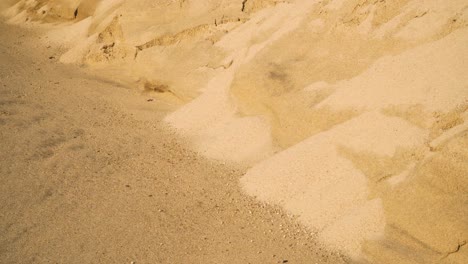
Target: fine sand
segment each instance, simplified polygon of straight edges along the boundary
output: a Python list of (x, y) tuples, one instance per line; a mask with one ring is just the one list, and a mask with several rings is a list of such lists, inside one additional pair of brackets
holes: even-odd
[(279, 209), (261, 204), (242, 194), (238, 183), (242, 170), (204, 159), (185, 148), (183, 142), (160, 122), (165, 110), (173, 107), (159, 100), (147, 101), (149, 97), (109, 82), (103, 82), (75, 67), (64, 66), (57, 61), (58, 51), (42, 46), (36, 34), (13, 27), (0, 24), (0, 140), (0, 263), (287, 263), (346, 263), (339, 254), (326, 251), (313, 237)]
[[(282, 208), (329, 250), (338, 252), (359, 263), (468, 263), (468, 61), (468, 4), (466, 0), (378, 0), (160, 0), (6, 0), (0, 3), (0, 10), (7, 22), (34, 30), (37, 37), (31, 45), (52, 47), (43, 54), (37, 56), (37, 60), (64, 64), (58, 67), (64, 72), (68, 64), (77, 65), (88, 72), (83, 83), (73, 90), (73, 97), (81, 98), (89, 93), (88, 79), (100, 79), (113, 87), (106, 90), (91, 89), (110, 105), (118, 105), (118, 111), (130, 111), (129, 120), (139, 120), (151, 128), (129, 125), (129, 130), (120, 128), (122, 121), (107, 118), (110, 110), (98, 115), (89, 111), (94, 121), (77, 123), (97, 129), (105, 125), (112, 127), (100, 138), (83, 136), (81, 140), (98, 140), (100, 144), (120, 137), (124, 138), (108, 145), (136, 144), (130, 152), (119, 146), (125, 160), (137, 163), (124, 167), (121, 162), (105, 165), (102, 171), (129, 170), (134, 175), (151, 174), (140, 170), (142, 158), (150, 171), (163, 171), (155, 162), (162, 154), (149, 148), (150, 134), (158, 134), (157, 140), (163, 142), (172, 131), (185, 140), (169, 138), (201, 156), (208, 170), (227, 163), (238, 170), (206, 175), (205, 183), (229, 176), (231, 189), (238, 186), (255, 201)], [(68, 143), (63, 135), (45, 153), (47, 160), (58, 159), (53, 153)], [(61, 97), (54, 100), (62, 116), (69, 110)], [(233, 193), (217, 187), (202, 185), (205, 192)], [(63, 167), (72, 159), (61, 155), (62, 160), (46, 164)], [(250, 205), (236, 203), (240, 212), (249, 212)], [(71, 100), (80, 109), (90, 109), (78, 100)], [(95, 162), (100, 167), (115, 155)], [(165, 148), (176, 153), (173, 143), (166, 143)], [(51, 81), (51, 87), (61, 87), (64, 82)], [(57, 79), (75, 75), (56, 73)], [(158, 188), (158, 184), (147, 183), (148, 188)], [(7, 139), (22, 153), (15, 141)], [(144, 97), (131, 97), (140, 92)], [(67, 116), (80, 115), (81, 110)], [(232, 262), (237, 260), (223, 254)]]

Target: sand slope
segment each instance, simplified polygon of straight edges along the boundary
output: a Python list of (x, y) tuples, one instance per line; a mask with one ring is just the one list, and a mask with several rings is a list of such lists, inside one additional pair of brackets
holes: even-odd
[(468, 6), (465, 0), (411, 0), (389, 1), (345, 0), (316, 1), (302, 0), (279, 1), (273, 0), (223, 1), (124, 1), (23, 1), (9, 1), (13, 6), (3, 11), (10, 23), (46, 27), (48, 32), (43, 39), (48, 45), (60, 46), (64, 51), (60, 62), (86, 65), (91, 69), (103, 71), (115, 81), (131, 85), (150, 95), (170, 103), (176, 108), (164, 120), (190, 141), (194, 149), (209, 158), (246, 165), (251, 168), (241, 180), (243, 190), (263, 201), (279, 205), (295, 215), (326, 244), (360, 261), (374, 263), (463, 263), (467, 261), (465, 244), (467, 240), (466, 149), (468, 94), (468, 30)]
[(328, 251), (290, 217), (277, 208), (258, 203), (241, 192), (238, 183), (243, 171), (207, 160), (186, 148), (186, 144), (160, 121), (168, 107), (160, 100), (148, 102), (149, 98), (112, 82), (99, 80), (98, 76), (74, 67), (66, 67), (50, 57), (59, 55), (57, 49), (41, 46), (35, 33), (0, 24), (0, 65), (0, 263), (259, 263), (263, 262), (280, 263), (286, 260), (292, 263), (345, 263), (345, 258)]

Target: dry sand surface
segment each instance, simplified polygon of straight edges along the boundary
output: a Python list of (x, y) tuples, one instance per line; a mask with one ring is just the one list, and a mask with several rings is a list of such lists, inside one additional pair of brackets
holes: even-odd
[(100, 81), (76, 67), (63, 66), (57, 62), (58, 50), (43, 48), (37, 36), (31, 32), (0, 24), (0, 67), (0, 263), (287, 263), (345, 263), (344, 259), (337, 254), (328, 252), (291, 218), (285, 215), (280, 209), (260, 204), (241, 193), (238, 183), (243, 171), (207, 160), (186, 149), (182, 141), (161, 123), (162, 110), (169, 107), (160, 101), (147, 101), (148, 97), (114, 84)]
[[(115, 86), (127, 86), (130, 90), (111, 88), (100, 94), (100, 98), (133, 114), (132, 118), (143, 121), (158, 132), (134, 125), (129, 125), (129, 136), (120, 128), (104, 134), (106, 139), (123, 137), (114, 145), (119, 146), (131, 138), (139, 144), (130, 152), (121, 147), (128, 160), (139, 162), (139, 157), (151, 164), (158, 152), (148, 148), (146, 133), (161, 134), (163, 124), (171, 128), (190, 150), (207, 159), (205, 168), (218, 168), (216, 164), (230, 164), (237, 172), (204, 175), (207, 183), (229, 175), (232, 191), (238, 187), (257, 201), (280, 208), (313, 234), (318, 243), (357, 262), (372, 263), (468, 263), (468, 90), (468, 4), (466, 0), (373, 0), (107, 0), (6, 0), (0, 6), (7, 23), (28, 27), (37, 32), (37, 46), (45, 45), (55, 50), (53, 62), (83, 67), (96, 78), (111, 79)], [(113, 121), (101, 115), (93, 115), (95, 127)], [(203, 184), (204, 191), (226, 193), (224, 189)], [(141, 93), (153, 103), (120, 93)], [(249, 212), (249, 205), (234, 203), (241, 212)], [(128, 165), (134, 175), (149, 174), (135, 170), (141, 166)], [(88, 88), (80, 88), (73, 91), (78, 96), (85, 96)], [(66, 139), (61, 138), (53, 147), (65, 145)], [(236, 191), (239, 201), (251, 201)], [(69, 164), (70, 158), (64, 158), (56, 164)], [(47, 61), (48, 53), (36, 57)], [(242, 262), (222, 253), (232, 262)], [(260, 257), (254, 263), (271, 261)], [(168, 143), (164, 149), (171, 150), (174, 146)], [(171, 142), (182, 142), (173, 135)], [(154, 165), (147, 170), (161, 170)], [(317, 247), (311, 246), (313, 256)], [(115, 170), (115, 164), (106, 169)], [(260, 233), (262, 239), (270, 239)]]

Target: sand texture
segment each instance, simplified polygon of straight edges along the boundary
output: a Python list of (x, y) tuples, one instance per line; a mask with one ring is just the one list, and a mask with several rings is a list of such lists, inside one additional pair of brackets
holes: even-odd
[[(230, 182), (258, 202), (277, 206), (293, 217), (322, 245), (359, 263), (468, 263), (468, 117), (468, 4), (466, 0), (400, 0), (396, 1), (342, 0), (209, 0), (53, 0), (9, 0), (1, 2), (0, 9), (7, 22), (39, 32), (37, 47), (49, 46), (57, 50), (56, 60), (64, 65), (79, 66), (99, 77), (161, 103), (156, 107), (135, 113), (135, 117), (148, 116), (149, 120), (169, 126), (190, 149), (213, 163), (217, 162), (241, 169), (243, 175)], [(118, 100), (112, 91), (102, 96), (111, 102)], [(143, 157), (151, 154), (134, 149), (134, 153)], [(136, 108), (146, 104), (134, 102)]]
[(146, 101), (150, 98), (111, 82), (103, 82), (98, 77), (74, 67), (64, 67), (54, 58), (59, 51), (41, 46), (38, 37), (31, 32), (1, 24), (0, 31), (3, 40), (0, 48), (0, 263), (260, 263), (264, 262), (281, 263), (286, 260), (292, 263), (345, 263), (346, 258), (325, 249), (309, 232), (278, 208), (259, 203), (242, 193), (237, 183), (244, 171), (207, 160), (186, 148), (186, 144), (160, 121), (169, 107), (162, 101)]

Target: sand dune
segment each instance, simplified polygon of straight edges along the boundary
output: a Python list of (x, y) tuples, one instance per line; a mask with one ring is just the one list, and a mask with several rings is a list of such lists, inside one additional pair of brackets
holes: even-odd
[(265, 202), (281, 206), (317, 234), (321, 242), (362, 262), (377, 263), (464, 263), (468, 261), (466, 242), (468, 238), (467, 152), (468, 66), (468, 4), (463, 0), (406, 0), (394, 1), (332, 0), (328, 1), (290, 0), (206, 1), (198, 0), (132, 1), (112, 0), (4, 1), (3, 12), (10, 23), (45, 28), (43, 43), (63, 49), (62, 63), (83, 65), (113, 79), (173, 105), (174, 109), (164, 119), (190, 142), (194, 150), (209, 158), (250, 167), (240, 182), (245, 192)]

